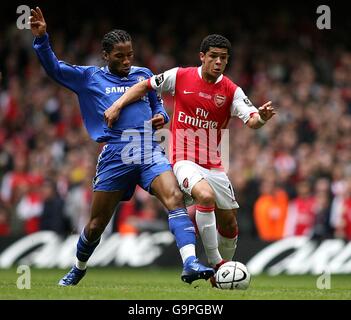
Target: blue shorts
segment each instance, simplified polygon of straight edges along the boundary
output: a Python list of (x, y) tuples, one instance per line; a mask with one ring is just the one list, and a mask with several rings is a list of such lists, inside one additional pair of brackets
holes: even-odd
[(126, 153), (121, 151), (121, 146), (117, 144), (106, 144), (99, 156), (96, 168), (96, 174), (93, 180), (93, 191), (113, 191), (124, 190), (125, 192), (122, 202), (130, 199), (134, 193), (137, 184), (138, 185), (151, 194), (151, 184), (155, 178), (164, 172), (173, 170), (165, 154), (158, 146), (154, 148), (148, 157), (144, 156), (144, 150), (139, 150), (138, 154), (133, 154), (133, 157), (125, 157)]

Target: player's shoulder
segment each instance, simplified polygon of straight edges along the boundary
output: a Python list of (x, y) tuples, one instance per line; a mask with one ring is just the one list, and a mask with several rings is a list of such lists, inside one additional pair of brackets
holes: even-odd
[(238, 85), (228, 76), (223, 74), (223, 79), (222, 79), (226, 85), (238, 87)]
[(85, 71), (86, 75), (91, 76), (95, 74), (95, 73), (104, 72), (105, 72), (104, 68), (106, 67), (90, 66), (83, 66), (81, 67), (85, 69)]
[(239, 86), (231, 79), (227, 76), (225, 75), (223, 75), (222, 81), (222, 85), (223, 85), (229, 90), (235, 92), (238, 87), (239, 89)]
[(193, 78), (195, 74), (196, 76), (197, 71), (197, 67), (178, 67), (176, 71), (178, 77), (183, 76), (188, 77), (186, 76)]
[(137, 66), (132, 66), (130, 71), (130, 75), (134, 75), (143, 76), (146, 78), (149, 78), (153, 76), (153, 72), (149, 69), (150, 68)]
[(185, 73), (192, 73), (197, 72), (198, 67), (195, 67), (191, 66), (189, 67), (179, 67), (177, 68), (178, 72)]

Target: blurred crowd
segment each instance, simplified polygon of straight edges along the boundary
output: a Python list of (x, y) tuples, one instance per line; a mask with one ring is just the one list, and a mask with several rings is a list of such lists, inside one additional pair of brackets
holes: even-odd
[[(219, 20), (212, 24), (201, 23), (203, 16), (184, 18), (179, 27), (180, 9), (169, 10), (167, 22), (139, 19), (140, 26), (116, 25), (112, 19), (97, 19), (87, 22), (81, 21), (77, 32), (69, 32), (47, 19), (49, 33), (53, 49), (59, 59), (73, 64), (88, 65), (103, 65), (100, 53), (100, 44), (103, 34), (114, 28), (123, 28), (132, 34), (135, 53), (135, 65), (146, 66), (156, 73), (178, 66), (199, 65), (198, 51), (202, 38), (210, 33), (221, 33), (231, 40), (233, 47), (231, 59), (225, 74), (241, 87), (257, 108), (270, 99), (279, 113), (260, 130), (246, 128), (238, 118), (230, 121), (230, 165), (228, 174), (232, 182), (240, 207), (238, 215), (240, 234), (271, 241), (294, 235), (304, 235), (320, 238), (336, 237), (351, 240), (351, 48), (346, 45), (343, 30), (324, 31), (316, 29), (315, 22), (294, 18), (285, 12), (273, 13), (258, 26), (244, 16)], [(29, 30), (18, 30), (15, 24), (10, 24), (0, 32), (0, 236), (28, 234), (40, 230), (54, 230), (63, 235), (79, 232), (88, 220), (92, 194), (92, 182), (95, 172), (96, 160), (102, 146), (90, 140), (82, 124), (76, 95), (49, 79), (40, 65), (31, 45), (33, 38)], [(138, 188), (131, 201), (120, 204), (108, 228), (110, 232), (137, 233), (146, 230), (167, 230), (167, 213), (158, 200)], [(165, 108), (172, 114), (172, 98), (164, 96)]]

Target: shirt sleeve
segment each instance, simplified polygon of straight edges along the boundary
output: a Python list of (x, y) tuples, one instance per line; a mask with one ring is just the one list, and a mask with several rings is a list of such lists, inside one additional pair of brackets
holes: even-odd
[(176, 77), (178, 69), (179, 68), (174, 68), (169, 70), (168, 70), (163, 73), (156, 75), (152, 76), (149, 81), (149, 87), (150, 87), (158, 92), (159, 94), (163, 92), (171, 93), (173, 96), (175, 92)]
[(231, 116), (235, 118), (235, 116), (239, 118), (245, 123), (249, 120), (252, 114), (257, 113), (258, 113), (258, 110), (252, 103), (248, 98), (240, 87), (237, 87), (237, 88), (234, 95), (233, 100), (231, 107)]
[(148, 93), (150, 104), (150, 106), (152, 110), (152, 116), (156, 115), (157, 114), (162, 114), (166, 123), (170, 122), (169, 121), (169, 117), (165, 109), (164, 108), (163, 101), (160, 95), (153, 90)]
[(68, 88), (76, 92), (80, 90), (85, 82), (86, 77), (85, 72), (88, 67), (82, 66), (78, 66), (69, 64), (63, 61), (59, 61), (52, 50), (49, 41), (49, 37), (47, 33), (43, 36), (34, 38), (33, 47), (43, 67), (49, 76), (59, 83)]

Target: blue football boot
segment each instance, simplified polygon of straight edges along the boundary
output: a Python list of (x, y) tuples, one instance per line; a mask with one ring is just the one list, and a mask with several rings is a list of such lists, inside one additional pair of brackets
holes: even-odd
[(73, 266), (71, 270), (59, 281), (58, 285), (63, 286), (72, 286), (78, 284), (81, 279), (83, 278), (86, 273), (86, 268), (85, 270), (81, 270), (79, 269), (75, 266)]
[(188, 258), (187, 259), (184, 264), (183, 273), (182, 271), (181, 277), (182, 281), (186, 282), (190, 284), (194, 281), (200, 279), (208, 280), (210, 277), (214, 276), (215, 272), (213, 268), (206, 267), (199, 263), (198, 259), (193, 256)]

